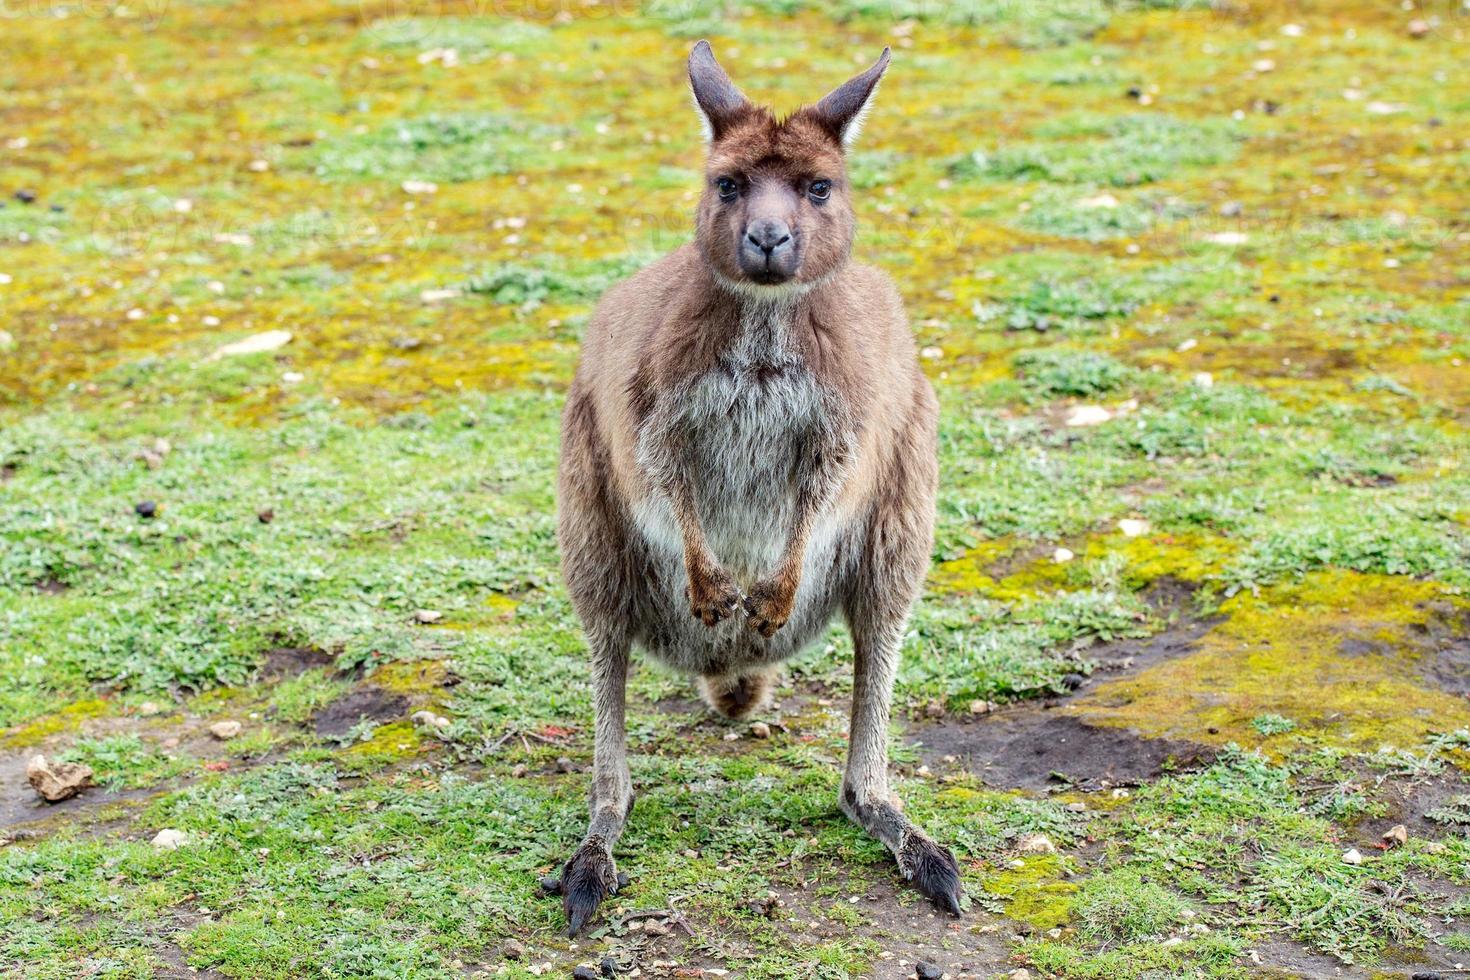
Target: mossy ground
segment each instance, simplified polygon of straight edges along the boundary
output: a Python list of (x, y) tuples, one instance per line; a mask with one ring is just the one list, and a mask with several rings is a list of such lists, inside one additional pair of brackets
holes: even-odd
[[(0, 962), (9, 976), (527, 976), (610, 955), (653, 976), (706, 967), (753, 977), (901, 976), (922, 956), (978, 977), (1016, 968), (1064, 977), (1315, 975), (1323, 963), (1389, 975), (1466, 958), (1470, 744), (1470, 434), (1470, 105), (1460, 80), (1470, 23), (1454, 3), (922, 2), (396, 3), (148, 1), (11, 5), (0, 18), (0, 728)], [(746, 91), (788, 108), (894, 45), (897, 57), (852, 163), (862, 220), (858, 251), (898, 281), (944, 409), (937, 567), (904, 649), (901, 726), (922, 740), (925, 715), (1053, 697), (1080, 721), (1218, 750), (1210, 767), (1048, 796), (989, 785), (898, 740), (898, 786), (913, 816), (960, 852), (972, 906), (958, 925), (933, 918), (835, 806), (849, 650), (841, 633), (794, 665), (768, 741), (705, 717), (685, 680), (645, 665), (634, 675), (630, 731), (639, 801), (618, 855), (634, 886), (607, 908), (606, 928), (572, 947), (535, 880), (565, 857), (582, 829), (591, 719), (581, 640), (555, 569), (552, 490), (558, 410), (590, 304), (611, 281), (687, 238), (702, 152), (681, 75), (687, 45), (707, 34)], [(22, 768), (33, 751), (88, 762), (101, 787), (52, 811), (31, 803)], [(1202, 622), (1182, 649), (1131, 666), (1108, 654)], [(270, 330), (291, 333), (271, 352), (213, 358), (220, 345)], [(1030, 833), (1046, 833), (1061, 854), (1015, 854)], [(164, 826), (190, 837), (176, 852), (147, 845)], [(1407, 846), (1373, 849), (1394, 823), (1412, 828)], [(225, 718), (245, 725), (230, 743), (205, 733)]]

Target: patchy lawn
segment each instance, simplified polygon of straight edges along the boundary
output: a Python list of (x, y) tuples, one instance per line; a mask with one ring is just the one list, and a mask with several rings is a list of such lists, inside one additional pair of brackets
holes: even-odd
[[(0, 969), (17, 977), (555, 977), (604, 962), (646, 976), (901, 977), (926, 960), (955, 977), (1404, 976), (1470, 964), (1470, 149), (1463, 59), (1470, 21), (1458, 4), (1172, 2), (779, 0), (513, 4), (186, 0), (121, 5), (59, 2), (6, 9), (0, 43), (0, 842)], [(559, 404), (591, 304), (607, 285), (687, 238), (701, 155), (682, 59), (704, 35), (750, 94), (791, 108), (894, 44), (896, 59), (852, 164), (863, 222), (858, 251), (898, 280), (943, 406), (941, 518), (934, 570), (906, 644), (894, 738), (899, 788), (914, 816), (960, 854), (971, 906), (959, 922), (936, 917), (836, 807), (851, 651), (841, 631), (795, 663), (763, 730), (714, 720), (685, 680), (644, 664), (635, 672), (629, 723), (638, 803), (617, 855), (631, 879), (590, 936), (566, 940), (559, 905), (537, 888), (582, 832), (592, 719), (580, 637), (556, 569), (552, 489)], [(91, 767), (95, 786), (53, 805), (37, 800), (25, 772), (35, 754)]]

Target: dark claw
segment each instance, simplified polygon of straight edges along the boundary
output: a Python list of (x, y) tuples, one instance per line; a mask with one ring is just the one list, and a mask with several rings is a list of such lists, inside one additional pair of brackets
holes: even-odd
[(592, 917), (603, 900), (618, 889), (618, 877), (611, 858), (598, 841), (585, 842), (567, 863), (562, 873), (561, 888), (564, 909), (568, 922), (568, 935), (575, 937)]
[(900, 858), (900, 867), (918, 890), (933, 902), (938, 909), (957, 917), (961, 914), (962, 889), (958, 864), (951, 853), (921, 834), (913, 833), (905, 843)]

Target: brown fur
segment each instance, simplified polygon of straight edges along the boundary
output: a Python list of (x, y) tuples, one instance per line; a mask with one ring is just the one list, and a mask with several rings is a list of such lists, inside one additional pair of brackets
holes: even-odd
[[(952, 858), (904, 819), (887, 792), (888, 703), (905, 620), (929, 565), (936, 484), (937, 401), (921, 371), (899, 297), (883, 273), (849, 261), (855, 222), (841, 143), (871, 95), (888, 57), (820, 102), (783, 120), (744, 101), (702, 42), (690, 59), (691, 80), (713, 133), (694, 241), (608, 291), (589, 324), (564, 415), (558, 530), (565, 580), (591, 645), (598, 723), (589, 837), (596, 855), (574, 857), (563, 880), (582, 883), (564, 896), (571, 922), (581, 924), (605, 893), (609, 857), (632, 801), (623, 734), (623, 685), (631, 645), (696, 676), (710, 706), (735, 719), (762, 709), (777, 679), (779, 664), (821, 635), (830, 616), (842, 614), (854, 634), (856, 676), (842, 808), (892, 849), (903, 872), (946, 909), (959, 911), (959, 884)], [(738, 255), (752, 226), (765, 219), (790, 230), (782, 285), (748, 277)], [(820, 200), (818, 181), (830, 181), (830, 196)]]

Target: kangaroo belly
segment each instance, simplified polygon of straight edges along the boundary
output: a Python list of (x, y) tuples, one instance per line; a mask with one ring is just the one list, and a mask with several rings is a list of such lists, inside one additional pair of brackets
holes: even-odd
[[(699, 515), (709, 548), (745, 591), (775, 570), (796, 520), (802, 452), (811, 452), (810, 431), (821, 422), (823, 394), (814, 378), (798, 367), (723, 370), (700, 379), (691, 389), (677, 423)], [(636, 507), (635, 518), (656, 571), (648, 577), (651, 620), (641, 642), (651, 653), (679, 667), (701, 673), (723, 673), (751, 665), (787, 659), (822, 632), (836, 608), (843, 571), (844, 524), (834, 513), (820, 514), (808, 539), (801, 582), (792, 616), (777, 634), (767, 640), (748, 627), (740, 614), (710, 629), (689, 614), (682, 542), (670, 501), (655, 495)]]

